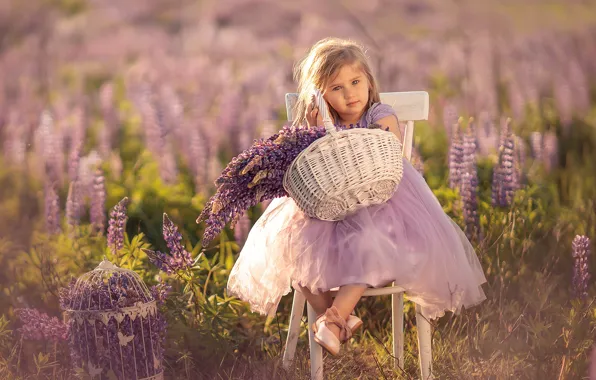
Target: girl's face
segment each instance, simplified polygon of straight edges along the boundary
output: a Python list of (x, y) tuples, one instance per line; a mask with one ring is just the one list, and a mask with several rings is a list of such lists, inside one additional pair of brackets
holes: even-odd
[(340, 116), (340, 123), (344, 125), (353, 124), (357, 123), (365, 111), (368, 103), (370, 86), (364, 71), (362, 71), (359, 64), (355, 63), (350, 65), (344, 65), (338, 72), (336, 76), (332, 78), (324, 92), (324, 98), (327, 102)]

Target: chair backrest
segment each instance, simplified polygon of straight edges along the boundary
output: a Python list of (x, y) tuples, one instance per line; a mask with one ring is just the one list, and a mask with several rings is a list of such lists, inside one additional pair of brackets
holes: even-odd
[[(422, 91), (413, 91), (409, 92), (392, 92), (380, 93), (381, 102), (392, 106), (396, 113), (399, 120), (406, 122), (406, 126), (402, 144), (404, 149), (404, 155), (407, 159), (411, 159), (411, 154), (413, 142), (414, 126), (414, 121), (423, 120), (427, 120), (429, 112), (429, 96), (428, 92)], [(298, 98), (298, 93), (287, 93), (285, 97), (288, 121), (293, 121), (293, 110)]]

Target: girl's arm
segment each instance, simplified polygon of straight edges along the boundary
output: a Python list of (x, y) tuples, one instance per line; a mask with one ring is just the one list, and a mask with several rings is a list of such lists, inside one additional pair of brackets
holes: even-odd
[(375, 124), (378, 124), (386, 128), (388, 127), (390, 132), (394, 133), (400, 140), (401, 141), (403, 141), (403, 137), (397, 121), (397, 117), (394, 115), (389, 115), (382, 118), (375, 122)]

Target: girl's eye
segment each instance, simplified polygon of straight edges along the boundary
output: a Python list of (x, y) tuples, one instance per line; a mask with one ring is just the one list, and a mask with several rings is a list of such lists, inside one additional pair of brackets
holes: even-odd
[[(356, 84), (360, 83), (360, 80), (356, 80), (352, 81), (353, 86), (354, 85), (358, 85)], [(337, 86), (333, 88), (332, 91), (338, 91), (341, 87), (342, 86)]]

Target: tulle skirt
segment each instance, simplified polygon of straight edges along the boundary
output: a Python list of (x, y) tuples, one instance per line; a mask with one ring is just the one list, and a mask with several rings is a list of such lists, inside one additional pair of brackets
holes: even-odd
[(463, 306), (467, 308), (479, 303), (486, 298), (481, 286), (486, 280), (480, 263), (470, 243), (459, 227), (447, 216), (422, 176), (404, 158), (404, 172), (402, 180), (393, 196), (386, 203), (362, 209), (341, 221), (332, 222), (315, 219), (305, 215), (290, 197), (278, 198), (273, 200), (251, 230), (230, 275), (227, 287), (229, 293), (249, 303), (252, 310), (265, 315), (274, 315), (281, 298), (299, 285), (307, 288), (315, 294), (348, 284), (362, 284), (372, 287), (381, 287), (393, 282), (405, 289), (407, 298), (419, 304), (423, 315), (432, 319), (444, 315), (445, 311), (459, 312)]

